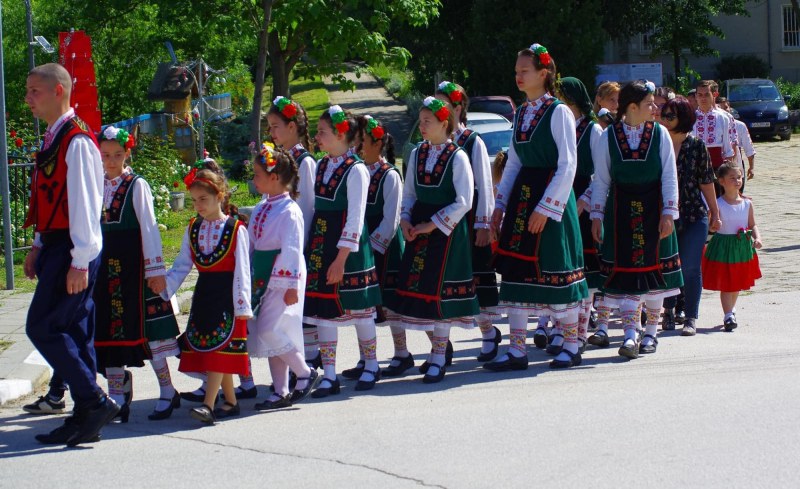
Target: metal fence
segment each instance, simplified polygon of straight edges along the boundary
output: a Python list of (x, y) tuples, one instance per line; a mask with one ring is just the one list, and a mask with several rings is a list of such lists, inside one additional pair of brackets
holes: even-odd
[[(19, 251), (29, 249), (33, 243), (34, 234), (32, 228), (24, 229), (23, 227), (27, 212), (30, 196), (30, 179), (34, 163), (30, 157), (10, 155), (8, 157), (9, 162), (8, 173), (9, 181), (12, 251)], [(2, 243), (4, 248), (7, 243)]]

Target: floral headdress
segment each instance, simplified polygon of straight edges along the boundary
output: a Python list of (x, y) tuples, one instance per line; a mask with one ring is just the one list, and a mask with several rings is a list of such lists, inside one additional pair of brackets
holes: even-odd
[(551, 63), (552, 59), (548, 52), (547, 48), (537, 43), (535, 43), (530, 46), (530, 50), (534, 52), (534, 54), (538, 57), (540, 64), (546, 67)]
[(189, 188), (196, 178), (197, 171), (204, 169), (206, 161), (204, 158), (203, 160), (199, 160), (195, 162), (192, 166), (192, 168), (189, 173), (185, 176), (183, 180), (186, 188)]
[(366, 121), (366, 130), (375, 141), (381, 140), (385, 134), (385, 130), (378, 120), (373, 118), (372, 116), (367, 115), (363, 117), (365, 117)]
[(281, 114), (288, 119), (294, 120), (297, 114), (298, 110), (297, 105), (291, 99), (281, 96), (277, 96), (273, 101), (273, 105), (277, 107)]
[(331, 118), (334, 127), (334, 131), (338, 134), (342, 134), (348, 132), (350, 128), (349, 122), (343, 109), (338, 105), (333, 105), (328, 109), (328, 113)]
[(654, 82), (647, 80), (641, 80), (641, 81), (644, 85), (644, 86), (648, 93), (653, 94), (651, 93), (655, 93), (656, 87), (654, 83)]
[(98, 142), (107, 141), (115, 141), (121, 145), (125, 150), (135, 147), (135, 141), (132, 134), (130, 134), (127, 130), (111, 126), (109, 126), (99, 134)]
[(442, 81), (438, 86), (438, 90), (443, 93), (446, 94), (453, 105), (459, 105), (463, 100), (464, 94), (458, 89), (457, 85), (451, 82), (447, 81)]
[(431, 96), (429, 96), (424, 99), (423, 104), (424, 107), (432, 111), (436, 118), (441, 122), (442, 122), (448, 119), (450, 115), (450, 110), (446, 107), (442, 101)]
[(259, 159), (260, 163), (264, 166), (267, 172), (272, 172), (275, 167), (277, 163), (274, 152), (275, 152), (275, 146), (270, 142), (266, 141), (262, 143), (261, 148), (259, 155)]

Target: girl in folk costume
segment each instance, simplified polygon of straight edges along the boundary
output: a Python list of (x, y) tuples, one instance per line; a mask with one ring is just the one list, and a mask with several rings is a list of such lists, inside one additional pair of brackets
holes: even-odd
[[(296, 163), (286, 151), (275, 150), (270, 143), (263, 143), (259, 158), (254, 165), (254, 182), (259, 192), (270, 196), (255, 207), (248, 229), (252, 251), (252, 269), (254, 317), (249, 326), (248, 350), (251, 357), (268, 357), (273, 383), (273, 393), (265, 402), (254, 405), (257, 410), (267, 410), (288, 407), (304, 398), (315, 386), (319, 374), (306, 365), (303, 350), (302, 320), (306, 271), (303, 250), (303, 215), (299, 205), (290, 197), (299, 181)], [(298, 377), (294, 391), (290, 395), (289, 374), (290, 367)]]
[[(625, 336), (619, 355), (632, 359), (643, 353), (655, 353), (657, 345), (656, 336), (663, 298), (678, 294), (683, 282), (673, 221), (678, 215), (677, 174), (674, 149), (667, 129), (653, 121), (655, 85), (650, 81), (638, 81), (627, 84), (620, 92), (618, 120), (605, 131), (592, 153), (595, 167), (591, 198), (592, 233), (595, 240), (601, 244), (601, 267), (603, 308), (620, 308)], [(640, 340), (637, 330), (640, 326), (640, 305), (643, 301), (646, 309), (645, 336)], [(597, 335), (608, 336), (601, 322)], [(603, 309), (601, 317), (609, 312)]]
[[(181, 354), (179, 370), (188, 373), (207, 373), (207, 386), (203, 405), (190, 411), (192, 417), (211, 425), (218, 419), (237, 415), (241, 412), (235, 395), (232, 374), (246, 375), (250, 374), (247, 350), (247, 321), (252, 315), (250, 303), (250, 275), (249, 242), (246, 228), (241, 221), (226, 215), (222, 208), (226, 193), (226, 182), (221, 176), (209, 170), (200, 170), (188, 186), (198, 216), (191, 219), (183, 240), (180, 251), (167, 276), (167, 290), (161, 296), (174, 294), (194, 266), (198, 269), (199, 274), (194, 293), (186, 331), (180, 338)], [(224, 407), (213, 409), (221, 385), (225, 399)]]
[(96, 312), (95, 345), (98, 370), (105, 373), (109, 386), (109, 394), (122, 408), (117, 416), (123, 423), (128, 421), (132, 396), (132, 377), (126, 366), (142, 367), (144, 358), (150, 358), (160, 386), (160, 398), (149, 418), (153, 420), (167, 419), (180, 403), (180, 398), (172, 384), (166, 357), (179, 355), (176, 339), (179, 332), (171, 303), (158, 295), (166, 286), (166, 271), (162, 257), (161, 239), (153, 208), (153, 197), (148, 183), (136, 174), (125, 164), (135, 143), (132, 135), (124, 130), (109, 126), (98, 137), (105, 174), (102, 227), (104, 245), (97, 285), (94, 289)]
[(740, 190), (743, 184), (743, 174), (738, 162), (722, 164), (718, 171), (719, 184), (725, 192), (717, 199), (717, 203), (722, 224), (707, 246), (702, 261), (703, 289), (720, 291), (720, 298), (724, 314), (723, 325), (725, 331), (733, 331), (738, 325), (735, 313), (735, 306), (740, 291), (750, 289), (761, 276), (758, 258), (756, 250), (762, 247), (761, 236), (756, 224), (752, 202), (749, 198), (741, 197)]
[[(399, 172), (395, 167), (394, 139), (378, 120), (366, 114), (360, 126), (362, 154), (370, 176), (365, 217), (383, 302), (387, 304), (396, 290), (399, 266), (404, 248), (404, 241), (399, 227), (402, 190), (402, 180)], [(391, 325), (394, 342), (395, 353), (388, 367), (382, 370), (381, 374), (385, 376), (397, 376), (414, 365), (414, 361), (406, 346), (405, 330)], [(342, 375), (348, 378), (358, 378), (362, 373), (365, 363), (363, 356), (355, 368), (343, 371)], [(386, 312), (382, 306), (377, 306), (377, 320), (378, 324), (387, 322)]]
[(500, 236), (496, 266), (503, 278), (500, 289), (500, 305), (509, 315), (511, 345), (508, 352), (494, 362), (486, 364), (485, 368), (495, 371), (527, 369), (526, 333), (528, 318), (531, 314), (550, 316), (564, 336), (553, 341), (559, 351), (550, 365), (553, 369), (580, 365), (578, 323), (583, 301), (588, 295), (576, 205), (572, 187), (576, 169), (576, 129), (574, 116), (567, 106), (553, 97), (556, 75), (555, 64), (544, 46), (535, 44), (518, 53), (516, 68), (517, 87), (526, 93), (528, 101), (518, 109), (514, 124), (514, 133), (506, 167), (498, 189), (492, 221), (493, 228)]
[[(306, 111), (301, 104), (288, 98), (279, 96), (275, 98), (267, 114), (270, 135), (274, 144), (289, 152), (298, 167), (299, 181), (295, 199), (303, 213), (304, 227), (304, 243), (307, 243), (314, 211), (314, 187), (317, 163), (312, 154), (313, 145), (309, 132), (309, 123)], [(309, 324), (303, 324), (305, 359), (313, 368), (321, 368), (321, 359), (319, 351), (319, 341), (317, 327)]]
[(448, 104), (448, 108), (452, 110), (457, 123), (456, 129), (452, 136), (453, 141), (464, 150), (470, 161), (475, 185), (472, 209), (467, 215), (467, 224), (472, 246), (472, 266), (481, 313), (476, 317), (483, 339), (478, 361), (485, 362), (492, 360), (496, 357), (502, 336), (499, 330), (491, 322), (499, 317), (496, 311), (498, 303), (498, 286), (496, 276), (492, 266), (493, 259), (490, 234), (490, 221), (494, 204), (494, 197), (490, 162), (486, 146), (478, 133), (466, 127), (469, 99), (462, 87), (451, 82), (443, 81), (438, 86), (435, 96)]
[(357, 156), (350, 153), (349, 140), (353, 140), (358, 127), (354, 118), (335, 105), (323, 113), (319, 121), (316, 140), (320, 148), (329, 154), (318, 162), (315, 184), (315, 210), (305, 254), (308, 271), (303, 321), (319, 327), (320, 350), (324, 375), (319, 387), (312, 393), (312, 397), (320, 398), (339, 393), (340, 385), (335, 368), (338, 326), (355, 325), (364, 367), (355, 390), (371, 390), (381, 375), (376, 355), (375, 307), (381, 303), (380, 291), (365, 218), (370, 173)]
[(591, 220), (588, 213), (591, 202), (591, 184), (594, 167), (592, 156), (592, 148), (596, 146), (603, 132), (601, 126), (597, 123), (590, 98), (584, 84), (578, 78), (566, 77), (560, 80), (558, 87), (559, 97), (572, 112), (576, 120), (577, 162), (577, 168), (573, 184), (573, 191), (576, 196), (580, 196), (577, 205), (583, 252), (584, 272), (590, 293), (588, 298), (583, 300), (579, 317), (578, 332), (579, 348), (582, 354), (587, 343), (589, 321), (591, 316), (592, 298), (601, 284), (598, 251), (591, 233)]
[(443, 379), (446, 371), (445, 358), (451, 326), (471, 328), (479, 309), (472, 272), (472, 262), (466, 216), (472, 206), (474, 183), (467, 154), (448, 138), (456, 126), (453, 114), (443, 102), (433, 97), (426, 97), (419, 114), (419, 128), (424, 140), (411, 154), (404, 184), (400, 224), (406, 243), (401, 264), (396, 294), (390, 308), (398, 317), (395, 324), (404, 328), (432, 331), (432, 350), (423, 382), (436, 383)]

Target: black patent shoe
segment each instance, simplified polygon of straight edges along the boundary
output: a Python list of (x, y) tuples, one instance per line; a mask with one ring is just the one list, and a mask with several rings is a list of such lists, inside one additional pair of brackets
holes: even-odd
[(310, 369), (318, 369), (322, 368), (321, 352), (318, 351), (316, 357), (312, 359), (306, 359), (306, 362)]
[(684, 323), (686, 319), (686, 315), (684, 311), (676, 308), (675, 315), (675, 322), (678, 324), (682, 324)]
[(190, 416), (195, 419), (200, 421), (206, 424), (212, 425), (216, 422), (216, 418), (213, 409), (204, 404), (199, 407), (191, 408), (190, 411)]
[(367, 381), (361, 380), (358, 381), (354, 389), (356, 391), (367, 391), (373, 389), (377, 381), (379, 381), (381, 376), (381, 369), (379, 368), (375, 371), (364, 369), (362, 373), (369, 374), (372, 376), (372, 380)]
[(120, 408), (118, 412), (114, 417), (111, 422), (114, 423), (127, 423), (129, 419), (130, 413), (130, 404), (123, 404)]
[[(282, 396), (278, 394), (273, 394), (265, 401), (260, 403), (256, 403), (254, 407), (256, 411), (263, 411), (279, 409), (291, 407), (292, 405), (291, 395)], [(277, 400), (272, 398), (277, 397)], [(316, 372), (313, 369), (312, 372)]]
[(298, 378), (297, 381), (307, 381), (306, 387), (297, 391), (296, 387), (290, 386), (292, 390), (290, 397), (291, 403), (297, 403), (303, 400), (308, 396), (310, 392), (318, 386), (322, 378), (315, 369), (311, 369), (310, 377)]
[(528, 366), (528, 360), (527, 356), (517, 357), (506, 353), (506, 359), (487, 363), (483, 366), (485, 369), (496, 372), (527, 370)]
[(728, 319), (725, 319), (723, 323), (723, 327), (726, 332), (731, 332), (738, 327), (738, 323), (737, 323), (735, 315), (731, 315)]
[(433, 375), (427, 374), (422, 378), (423, 383), (428, 384), (432, 384), (437, 383), (442, 381), (445, 376), (446, 372), (446, 367), (442, 366), (438, 364), (432, 363), (431, 366), (438, 368), (438, 375)]
[(535, 346), (539, 349), (543, 349), (547, 348), (549, 340), (546, 329), (540, 327), (535, 330), (533, 337), (533, 341)]
[(597, 311), (593, 309), (590, 312), (588, 326), (588, 330), (595, 331), (597, 328), (597, 323), (598, 315)]
[(629, 359), (637, 359), (639, 356), (639, 341), (637, 340), (633, 342), (633, 345), (629, 346), (627, 344), (627, 340), (625, 340), (620, 348), (619, 347), (618, 353), (619, 355)]
[(583, 338), (578, 338), (579, 343), (579, 347), (578, 352), (580, 355), (584, 354), (587, 346), (587, 340)]
[(487, 362), (492, 360), (496, 357), (498, 352), (499, 346), (502, 340), (502, 335), (499, 329), (493, 326), (495, 334), (494, 338), (490, 339), (483, 339), (482, 342), (494, 343), (492, 350), (486, 353), (480, 353), (477, 358), (477, 362)]
[(588, 343), (594, 346), (602, 348), (606, 348), (610, 346), (610, 340), (607, 333), (603, 330), (598, 330), (597, 332), (588, 338)]
[(133, 394), (133, 382), (132, 373), (126, 369), (124, 372), (123, 388), (124, 396), (124, 404), (128, 405), (132, 402)]
[(324, 377), (320, 383), (320, 387), (319, 387), (311, 393), (311, 397), (317, 399), (323, 398), (340, 393), (340, 382), (338, 378), (331, 380)]
[(569, 356), (569, 360), (558, 360), (556, 359), (552, 360), (549, 366), (552, 369), (558, 369), (569, 368), (575, 366), (579, 366), (582, 362), (582, 357), (580, 353), (573, 353), (565, 349), (560, 352)]
[[(75, 414), (73, 414), (65, 419), (63, 424), (52, 431), (48, 433), (35, 435), (36, 440), (43, 444), (66, 444), (70, 437), (71, 437), (78, 431), (78, 420)], [(95, 442), (101, 440), (99, 435), (92, 439), (87, 442)]]
[(672, 331), (676, 329), (676, 318), (675, 313), (673, 309), (664, 309), (662, 323), (662, 330), (667, 331)]
[(181, 399), (185, 400), (189, 402), (199, 403), (203, 403), (205, 399), (205, 389), (201, 388), (197, 389), (202, 392), (199, 395), (192, 391), (188, 392), (182, 392), (178, 395), (180, 395)]
[[(564, 342), (563, 340), (564, 338), (562, 334), (556, 333), (551, 336), (550, 341), (548, 345), (545, 350), (548, 355), (552, 355), (554, 356), (559, 354), (563, 349)], [(562, 338), (561, 344), (557, 345), (553, 344), (553, 340), (558, 337)]]
[(240, 386), (235, 388), (234, 394), (237, 400), (244, 399), (253, 399), (257, 398), (258, 394), (256, 385), (248, 389), (245, 389)]
[(168, 419), (172, 414), (174, 409), (180, 407), (181, 398), (177, 390), (171, 400), (170, 399), (160, 398), (159, 400), (167, 401), (171, 402), (168, 408), (164, 410), (160, 411), (154, 410), (151, 414), (147, 415), (149, 420), (161, 420)]
[(67, 446), (73, 447), (81, 443), (90, 442), (100, 434), (100, 430), (112, 420), (121, 409), (114, 400), (104, 394), (92, 408), (82, 408), (78, 415), (78, 429), (66, 442)]
[[(382, 375), (385, 377), (396, 377), (401, 375), (410, 369), (414, 367), (414, 357), (410, 354), (406, 357), (398, 357), (396, 356), (391, 359), (390, 365), (382, 369)], [(392, 362), (399, 362), (395, 367), (391, 364)]]
[(646, 338), (650, 338), (653, 340), (653, 344), (645, 345), (643, 341), (640, 345), (639, 350), (639, 354), (651, 354), (656, 352), (657, 350), (658, 341), (656, 337), (652, 335), (647, 334), (643, 336), (643, 340)]
[(342, 373), (342, 376), (347, 379), (354, 380), (359, 378), (363, 372), (365, 368), (365, 363), (363, 360), (359, 360), (356, 367), (344, 370)]
[(225, 401), (223, 406), (228, 407), (228, 410), (223, 407), (216, 408), (213, 413), (216, 419), (221, 419), (238, 416), (241, 412), (241, 409), (239, 403), (235, 404)]
[[(452, 344), (450, 340), (448, 340), (446, 348), (445, 357), (445, 366), (451, 366), (453, 358), (454, 353), (454, 349)], [(430, 366), (430, 362), (426, 360), (423, 364), (421, 364), (419, 368), (419, 373), (426, 374)]]

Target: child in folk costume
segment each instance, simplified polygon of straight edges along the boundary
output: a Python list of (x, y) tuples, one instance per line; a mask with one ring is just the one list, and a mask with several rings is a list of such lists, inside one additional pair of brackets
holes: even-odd
[[(383, 304), (388, 303), (396, 288), (399, 267), (404, 247), (404, 241), (399, 227), (402, 190), (402, 181), (399, 171), (395, 168), (394, 139), (379, 121), (368, 115), (364, 115), (360, 127), (361, 153), (370, 175), (365, 217), (382, 297)], [(406, 346), (405, 329), (390, 326), (399, 329), (399, 334), (392, 328), (395, 351), (389, 366), (381, 371), (382, 376), (398, 376), (414, 365), (414, 360)], [(363, 355), (355, 368), (344, 370), (341, 374), (347, 378), (358, 378), (362, 373), (365, 363)], [(386, 311), (380, 304), (377, 308), (377, 324), (384, 324), (388, 322)]]
[[(264, 143), (259, 158), (254, 164), (254, 182), (259, 192), (270, 196), (256, 206), (248, 229), (252, 251), (252, 269), (254, 317), (249, 326), (248, 347), (250, 357), (268, 357), (273, 383), (273, 392), (267, 400), (254, 406), (258, 411), (288, 407), (306, 397), (316, 385), (318, 374), (305, 363), (302, 327), (306, 267), (303, 255), (303, 215), (299, 205), (290, 197), (299, 181), (296, 163), (287, 152), (274, 149), (270, 143)], [(292, 393), (289, 388), (289, 368), (299, 377)]]
[(375, 307), (381, 303), (380, 289), (370, 246), (365, 214), (370, 176), (367, 169), (356, 155), (351, 154), (349, 141), (353, 140), (358, 129), (355, 119), (336, 105), (322, 114), (318, 124), (317, 144), (329, 154), (318, 162), (315, 184), (315, 210), (305, 254), (308, 269), (303, 322), (318, 326), (324, 378), (311, 397), (320, 398), (339, 393), (340, 385), (335, 368), (338, 326), (355, 325), (364, 367), (355, 390), (371, 390), (381, 376), (376, 355)]
[[(304, 243), (307, 243), (314, 211), (314, 187), (317, 163), (312, 154), (313, 146), (309, 132), (309, 123), (306, 111), (301, 104), (288, 98), (279, 96), (275, 98), (267, 114), (270, 135), (274, 144), (289, 152), (296, 163), (298, 170), (299, 181), (296, 200), (303, 214), (304, 224)], [(319, 343), (317, 326), (304, 323), (303, 327), (306, 361), (314, 368), (321, 368), (321, 358), (319, 354)]]
[(743, 182), (743, 174), (738, 162), (722, 164), (718, 170), (718, 181), (724, 192), (717, 200), (720, 217), (722, 221), (720, 228), (707, 245), (702, 261), (703, 289), (720, 291), (720, 298), (724, 314), (723, 324), (724, 330), (730, 332), (738, 327), (735, 306), (740, 291), (749, 290), (761, 276), (758, 257), (756, 251), (762, 247), (761, 237), (755, 220), (752, 200), (741, 196), (740, 192)]
[[(226, 215), (222, 208), (226, 193), (226, 182), (221, 176), (209, 170), (200, 170), (188, 186), (198, 216), (191, 219), (183, 240), (180, 251), (167, 276), (167, 288), (161, 297), (174, 294), (194, 266), (198, 269), (199, 274), (194, 293), (186, 331), (180, 338), (181, 354), (179, 370), (188, 373), (207, 373), (207, 386), (203, 405), (189, 411), (193, 418), (212, 425), (216, 419), (239, 415), (240, 408), (235, 395), (232, 374), (249, 375), (249, 363), (247, 348), (247, 321), (252, 315), (250, 300), (250, 275), (249, 242), (247, 230), (241, 221)], [(224, 406), (214, 409), (220, 385), (223, 389), (225, 400)]]
[(507, 353), (494, 362), (486, 364), (485, 368), (495, 371), (527, 369), (526, 333), (528, 318), (531, 314), (550, 316), (563, 334), (563, 341), (556, 357), (550, 365), (553, 369), (580, 365), (578, 323), (583, 301), (589, 296), (584, 271), (582, 246), (575, 199), (572, 188), (576, 169), (576, 131), (575, 120), (570, 110), (553, 96), (556, 77), (555, 64), (544, 46), (536, 44), (517, 53), (516, 84), (528, 96), (528, 102), (518, 109), (514, 124), (514, 133), (504, 174), (498, 188), (492, 224), (500, 236), (496, 267), (502, 278), (500, 293), (501, 306), (509, 315), (511, 345)]
[[(656, 337), (663, 298), (678, 294), (683, 282), (673, 221), (678, 215), (677, 171), (673, 146), (667, 129), (653, 121), (655, 85), (651, 82), (639, 81), (627, 84), (620, 92), (618, 120), (605, 131), (592, 152), (595, 168), (591, 192), (592, 237), (601, 245), (601, 267), (603, 308), (620, 308), (625, 336), (618, 354), (631, 359), (638, 358), (639, 353), (654, 353), (658, 344)], [(643, 301), (646, 309), (645, 335), (639, 339), (640, 305)]]
[(495, 310), (498, 304), (498, 287), (496, 275), (492, 265), (493, 257), (491, 244), (490, 221), (494, 205), (494, 198), (491, 167), (486, 146), (478, 133), (466, 127), (469, 99), (462, 87), (451, 82), (443, 81), (438, 86), (436, 97), (445, 102), (452, 111), (457, 122), (457, 126), (452, 136), (453, 141), (464, 150), (470, 161), (475, 185), (472, 208), (467, 215), (472, 255), (473, 274), (476, 282), (476, 291), (481, 311), (476, 320), (482, 336), (482, 345), (477, 360), (483, 363), (492, 360), (496, 357), (502, 336), (499, 330), (491, 323), (500, 317)]
[(560, 80), (558, 88), (559, 97), (572, 112), (576, 120), (577, 162), (577, 169), (573, 184), (573, 192), (578, 197), (577, 206), (583, 251), (584, 271), (590, 296), (583, 300), (579, 319), (578, 330), (579, 350), (583, 353), (587, 343), (589, 321), (591, 316), (592, 298), (601, 284), (598, 251), (591, 233), (591, 220), (588, 213), (591, 202), (591, 184), (594, 167), (592, 156), (592, 148), (597, 145), (603, 130), (596, 120), (591, 101), (585, 86), (578, 78), (566, 77)]
[(403, 193), (400, 224), (406, 244), (400, 268), (397, 289), (390, 308), (397, 315), (396, 324), (407, 329), (432, 331), (432, 350), (423, 382), (436, 383), (442, 380), (446, 372), (446, 353), (451, 326), (471, 328), (479, 309), (472, 272), (472, 261), (466, 215), (472, 207), (474, 184), (468, 158), (464, 151), (449, 139), (455, 127), (455, 118), (443, 101), (427, 96), (419, 113), (419, 128), (424, 140), (412, 151), (407, 169)]
[(135, 143), (132, 134), (109, 125), (98, 137), (105, 174), (102, 227), (104, 244), (97, 286), (93, 289), (96, 308), (95, 346), (98, 370), (104, 371), (109, 385), (109, 395), (122, 406), (118, 418), (127, 423), (132, 397), (132, 377), (126, 366), (142, 367), (144, 358), (149, 358), (157, 376), (160, 388), (160, 398), (149, 418), (157, 421), (170, 417), (174, 408), (180, 406), (180, 398), (172, 384), (167, 358), (178, 355), (180, 351), (175, 338), (180, 334), (171, 303), (158, 295), (166, 286), (166, 271), (162, 256), (161, 239), (153, 208), (153, 197), (148, 183), (136, 174), (125, 164)]

